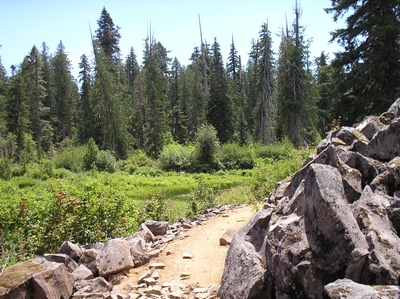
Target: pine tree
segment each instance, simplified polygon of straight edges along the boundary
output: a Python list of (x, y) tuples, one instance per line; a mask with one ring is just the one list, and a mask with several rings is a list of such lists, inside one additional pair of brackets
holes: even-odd
[(93, 90), (92, 92), (93, 86), (92, 69), (87, 56), (83, 54), (80, 59), (81, 59), (79, 66), (80, 70), (79, 75), (79, 81), (81, 85), (80, 90), (80, 100), (78, 104), (79, 118), (80, 121), (78, 137), (81, 144), (86, 144), (91, 137), (95, 139), (97, 125), (94, 114), (92, 98)]
[(258, 118), (257, 135), (257, 140), (262, 143), (274, 143), (276, 138), (276, 110), (275, 87), (274, 76), (275, 70), (272, 46), (271, 34), (268, 28), (268, 24), (266, 22), (262, 27), (259, 38), (260, 63), (259, 64), (260, 74), (259, 89), (262, 91), (257, 113)]
[(43, 65), (37, 48), (34, 45), (30, 53), (27, 57), (27, 62), (25, 66), (22, 71), (23, 73), (24, 79), (27, 83), (26, 87), (27, 89), (27, 95), (29, 99), (30, 103), (31, 120), (30, 121), (31, 125), (31, 129), (34, 135), (34, 139), (36, 143), (37, 147), (38, 156), (41, 157), (42, 150), (42, 146), (41, 144), (42, 140), (43, 130), (45, 126), (45, 122), (43, 118), (44, 115), (49, 112), (49, 107), (45, 107), (43, 104), (43, 100), (46, 96), (46, 92), (45, 83), (46, 83), (43, 79), (42, 71)]
[(54, 116), (57, 121), (55, 124), (56, 134), (55, 139), (59, 142), (66, 140), (66, 138), (72, 139), (75, 129), (77, 101), (78, 95), (78, 89), (73, 79), (71, 72), (71, 64), (69, 60), (62, 41), (60, 41), (55, 54), (51, 61), (53, 71), (54, 75), (52, 85), (54, 92), (55, 99), (54, 108)]
[(168, 124), (167, 120), (166, 109), (168, 102), (167, 92), (168, 84), (168, 66), (170, 59), (167, 55), (167, 51), (160, 42), (156, 42), (154, 38), (151, 37), (146, 39), (146, 43), (144, 55), (144, 64), (143, 69), (145, 73), (145, 93), (148, 105), (146, 113), (146, 133), (145, 148), (152, 157), (157, 157), (163, 148), (165, 137), (168, 131)]
[(227, 72), (229, 77), (237, 84), (239, 88), (241, 87), (240, 68), (239, 58), (234, 42), (233, 35), (232, 37), (232, 41), (228, 58)]
[(311, 100), (309, 76), (307, 69), (306, 42), (304, 41), (303, 30), (299, 23), (301, 11), (296, 0), (295, 15), (292, 31), (286, 25), (286, 32), (282, 32), (278, 65), (277, 84), (277, 95), (279, 122), (280, 133), (281, 137), (286, 136), (291, 140), (296, 147), (305, 146), (311, 140), (307, 140), (307, 132), (314, 131), (313, 125), (314, 113), (315, 111)]
[[(1, 56), (0, 59), (0, 107), (6, 107), (7, 87), (7, 78), (6, 71), (2, 63)], [(6, 126), (6, 110), (1, 108), (0, 113), (0, 138), (2, 135), (5, 136), (7, 131)]]
[(232, 113), (230, 100), (227, 95), (228, 91), (228, 87), (226, 78), (226, 74), (223, 65), (223, 60), (220, 51), (220, 46), (215, 38), (212, 48), (212, 53), (210, 69), (210, 93), (207, 108), (207, 121), (217, 130), (219, 139), (222, 144), (232, 140), (233, 134)]
[[(10, 79), (8, 99), (6, 104), (7, 118), (7, 126), (8, 132), (14, 134), (16, 141), (16, 155), (15, 153), (16, 162), (21, 162), (21, 153), (24, 147), (25, 141), (25, 137), (28, 132), (28, 126), (30, 122), (29, 117), (30, 116), (29, 109), (29, 99), (27, 95), (27, 83), (23, 75), (22, 71), (13, 66), (13, 74)], [(26, 69), (28, 62), (27, 57), (22, 64), (22, 69)]]
[(200, 126), (206, 122), (206, 105), (207, 107), (206, 98), (206, 94), (204, 93), (203, 66), (201, 54), (198, 48), (196, 47), (193, 52), (191, 58), (191, 63), (186, 70), (185, 74), (186, 82), (187, 86), (188, 96), (185, 101), (186, 107), (184, 110), (186, 114), (188, 126), (188, 135), (190, 141), (194, 141), (197, 130)]
[(332, 35), (332, 40), (337, 42), (345, 49), (336, 54), (332, 64), (338, 77), (336, 85), (343, 95), (335, 104), (337, 112), (342, 116), (342, 124), (349, 124), (361, 120), (365, 115), (374, 114), (379, 114), (386, 110), (399, 94), (400, 78), (400, 5), (398, 0), (350, 0), (346, 1), (332, 1), (332, 7), (325, 10), (333, 15), (335, 22), (346, 14), (346, 28), (335, 30)]
[(93, 108), (97, 116), (100, 130), (99, 140), (95, 140), (96, 144), (100, 144), (102, 149), (108, 150), (114, 153), (119, 158), (126, 158), (128, 153), (131, 142), (131, 138), (128, 133), (129, 127), (129, 119), (127, 114), (130, 111), (124, 106), (126, 103), (123, 98), (123, 89), (119, 81), (115, 79), (115, 75), (110, 69), (110, 63), (103, 51), (96, 47), (96, 41), (93, 41), (93, 46), (95, 57), (95, 78), (93, 90)]
[(170, 128), (175, 141), (183, 144), (186, 140), (187, 136), (186, 117), (182, 110), (181, 92), (180, 81), (180, 77), (182, 70), (181, 66), (176, 56), (171, 65), (171, 73), (169, 85), (169, 94), (170, 104), (168, 109), (169, 113), (168, 113)]
[(107, 11), (105, 7), (103, 7), (100, 18), (97, 23), (99, 28), (96, 31), (96, 37), (100, 45), (103, 50), (106, 57), (111, 65), (118, 65), (120, 57), (120, 53), (119, 42), (121, 36), (119, 32), (120, 27), (115, 25), (110, 15)]

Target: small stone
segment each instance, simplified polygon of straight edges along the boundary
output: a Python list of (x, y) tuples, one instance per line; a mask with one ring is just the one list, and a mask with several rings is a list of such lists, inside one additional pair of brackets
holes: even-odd
[(242, 218), (240, 219), (238, 219), (237, 222), (243, 222), (245, 220)]
[(183, 259), (193, 259), (193, 255), (189, 253), (184, 253), (183, 255)]
[(150, 270), (152, 268), (159, 269), (163, 269), (165, 268), (165, 264), (163, 263), (153, 263), (149, 265)]
[(208, 292), (208, 288), (196, 288), (192, 291), (194, 291), (194, 293), (204, 293)]
[(143, 282), (147, 284), (145, 285), (151, 286), (156, 285), (157, 282), (156, 281), (153, 277), (148, 277), (150, 278), (145, 278), (144, 277)]
[(168, 250), (166, 253), (166, 255), (171, 255), (175, 253), (175, 251), (171, 249), (172, 250)]
[(189, 279), (190, 277), (190, 273), (184, 272), (185, 273), (181, 273), (180, 276), (182, 280)]
[(156, 280), (157, 280), (161, 277), (160, 276), (159, 272), (156, 271), (150, 276)]
[(182, 291), (177, 291), (175, 292), (171, 292), (169, 295), (169, 299), (182, 299), (184, 294)]

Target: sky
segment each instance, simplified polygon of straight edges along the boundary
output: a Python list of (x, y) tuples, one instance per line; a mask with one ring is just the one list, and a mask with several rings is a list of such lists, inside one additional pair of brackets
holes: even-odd
[[(0, 0), (0, 56), (9, 76), (11, 65), (19, 65), (35, 44), (40, 51), (43, 41), (48, 45), (50, 54), (54, 54), (61, 40), (72, 64), (72, 74), (77, 78), (79, 70), (78, 65), (82, 53), (92, 57), (90, 26), (93, 33), (98, 28), (97, 23), (104, 6), (116, 25), (120, 27), (121, 39), (119, 45), (123, 59), (127, 56), (132, 46), (140, 64), (142, 59), (145, 39), (148, 35), (150, 27), (157, 42), (161, 43), (169, 52), (168, 57), (178, 59), (181, 65), (188, 65), (194, 47), (200, 46), (199, 19), (200, 14), (203, 40), (212, 45), (215, 37), (220, 45), (222, 56), (226, 62), (233, 37), (238, 54), (242, 57), (242, 64), (246, 64), (253, 39), (257, 39), (262, 24), (268, 22), (269, 28), (272, 34), (274, 51), (278, 50), (280, 39), (279, 34), (287, 21), (290, 26), (293, 22), (295, 0), (115, 0), (109, 1), (88, 0)], [(312, 59), (319, 56), (323, 50), (332, 59), (333, 53), (342, 49), (335, 43), (330, 43), (330, 32), (344, 27), (344, 20), (334, 23), (332, 15), (325, 13), (324, 8), (330, 7), (331, 0), (299, 0), (302, 11), (300, 25), (304, 26), (306, 39), (312, 39), (310, 47)]]

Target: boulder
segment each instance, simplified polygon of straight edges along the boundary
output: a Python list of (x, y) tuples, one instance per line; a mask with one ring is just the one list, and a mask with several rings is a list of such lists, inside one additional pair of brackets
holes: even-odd
[(8, 299), (15, 298), (49, 299), (56, 298), (70, 298), (73, 291), (74, 280), (72, 276), (67, 270), (64, 264), (62, 263), (51, 262), (42, 257), (38, 257), (22, 263), (7, 268), (5, 272), (0, 275), (0, 298)]
[(94, 277), (92, 271), (90, 271), (87, 267), (82, 264), (81, 264), (71, 273), (73, 276), (75, 280), (75, 281), (93, 279)]
[(160, 221), (148, 220), (143, 224), (150, 230), (154, 236), (161, 236), (165, 234), (167, 230), (168, 226), (168, 222), (164, 221)]
[(125, 240), (119, 239), (111, 239), (105, 243), (103, 250), (99, 252), (98, 256), (96, 258), (96, 264), (99, 271), (99, 276), (104, 277), (108, 277), (109, 275), (133, 268), (134, 264), (131, 256), (129, 243)]
[(140, 237), (130, 237), (125, 239), (128, 243), (135, 268), (146, 264), (149, 263), (150, 259), (149, 255), (145, 252), (145, 243), (146, 243), (144, 239)]
[(220, 245), (230, 245), (232, 241), (233, 237), (236, 232), (236, 230), (230, 228), (226, 230), (226, 231), (219, 240)]
[(396, 285), (396, 286), (379, 285), (371, 286), (357, 283), (349, 279), (340, 279), (325, 286), (325, 290), (328, 298), (335, 299), (345, 298), (348, 299), (354, 299), (369, 298), (373, 299), (386, 298), (400, 298), (400, 287)]
[(98, 270), (96, 261), (97, 259), (97, 257), (100, 252), (99, 250), (93, 249), (87, 249), (89, 250), (84, 250), (84, 251), (79, 261), (79, 264), (83, 264), (85, 266), (96, 276), (98, 275)]
[(369, 143), (366, 149), (365, 156), (378, 160), (383, 161), (389, 161), (400, 155), (400, 119), (395, 119), (389, 125), (374, 135), (374, 136)]
[(78, 262), (83, 252), (81, 248), (79, 246), (68, 241), (64, 241), (66, 242), (63, 242), (58, 252), (59, 253), (68, 255), (71, 258), (77, 262)]
[(369, 246), (369, 253), (366, 266), (362, 278), (362, 283), (378, 285), (391, 284), (397, 284), (400, 277), (400, 254), (398, 250), (400, 247), (400, 241), (387, 214), (386, 206), (390, 205), (389, 200), (381, 195), (373, 193), (368, 185), (364, 190), (359, 201), (355, 202), (352, 207), (354, 215), (357, 220), (359, 226), (365, 235)]
[(304, 179), (304, 193), (298, 203), (296, 211), (289, 215), (281, 217), (275, 224), (271, 225), (267, 236), (266, 255), (267, 275), (268, 279), (267, 284), (273, 286), (277, 295), (292, 298), (322, 298), (323, 288), (326, 282), (333, 281), (341, 276), (350, 277), (356, 280), (360, 279), (366, 256), (368, 255), (368, 245), (348, 205), (340, 172), (332, 166), (320, 164), (311, 164)]
[(75, 283), (75, 287), (76, 291), (73, 295), (72, 299), (91, 298), (111, 298), (110, 293), (112, 289), (111, 285), (102, 277), (98, 277), (93, 279), (79, 281)]
[(235, 234), (227, 254), (224, 270), (221, 281), (220, 298), (256, 298), (266, 292), (265, 281), (266, 262), (265, 257), (266, 234), (269, 226), (273, 210), (271, 209), (263, 209), (256, 213), (247, 225)]
[(48, 261), (59, 263), (63, 263), (66, 267), (67, 269), (71, 274), (78, 266), (78, 265), (72, 258), (65, 254), (59, 254), (44, 254), (43, 257)]

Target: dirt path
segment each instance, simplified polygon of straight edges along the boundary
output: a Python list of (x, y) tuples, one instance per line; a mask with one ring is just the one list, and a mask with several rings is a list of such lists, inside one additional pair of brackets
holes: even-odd
[[(165, 264), (165, 268), (156, 270), (160, 274), (159, 281), (161, 284), (165, 282), (181, 282), (187, 284), (197, 282), (206, 287), (219, 284), (222, 276), (227, 251), (229, 247), (220, 245), (219, 240), (227, 229), (231, 228), (237, 231), (248, 223), (254, 213), (251, 207), (247, 206), (230, 210), (229, 217), (224, 217), (220, 216), (209, 220), (202, 225), (197, 226), (187, 231), (187, 237), (183, 239), (170, 242), (165, 250), (160, 253), (159, 257), (151, 262), (161, 262)], [(148, 264), (142, 267), (131, 269), (127, 277), (119, 286), (121, 291), (127, 284), (136, 285), (140, 276), (150, 269)], [(190, 274), (190, 278), (186, 280), (181, 280), (181, 273), (186, 273)], [(193, 259), (183, 259), (185, 253), (192, 255)], [(167, 255), (167, 251), (173, 251), (173, 254)]]

